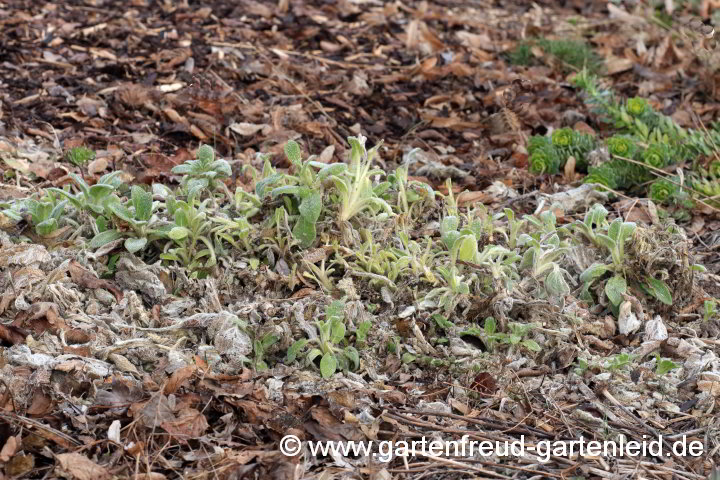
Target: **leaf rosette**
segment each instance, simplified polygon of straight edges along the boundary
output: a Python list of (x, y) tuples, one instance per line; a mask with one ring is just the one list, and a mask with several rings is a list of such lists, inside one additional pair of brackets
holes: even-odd
[(529, 169), (531, 173), (538, 174), (546, 173), (553, 174), (558, 172), (561, 162), (558, 154), (552, 146), (544, 146), (536, 149), (529, 158)]
[(642, 154), (642, 159), (644, 163), (652, 167), (660, 169), (668, 165), (669, 155), (669, 150), (667, 146), (662, 144), (651, 144)]
[(669, 202), (675, 194), (678, 188), (675, 184), (663, 179), (655, 181), (650, 187), (649, 192), (649, 197), (652, 201), (660, 204)]
[(552, 136), (552, 145), (559, 147), (568, 147), (572, 145), (573, 141), (573, 131), (569, 128), (561, 128), (553, 131)]
[(642, 98), (635, 97), (628, 100), (627, 103), (627, 111), (632, 115), (637, 117), (643, 115), (648, 109), (648, 105), (646, 100)]

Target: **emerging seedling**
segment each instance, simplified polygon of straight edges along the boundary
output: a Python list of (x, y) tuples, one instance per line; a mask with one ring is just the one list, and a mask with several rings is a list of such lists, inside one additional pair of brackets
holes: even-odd
[(145, 191), (142, 187), (136, 185), (131, 188), (131, 198), (126, 204), (121, 203), (120, 199), (115, 196), (111, 197), (106, 203), (106, 209), (105, 213), (110, 215), (117, 228), (108, 229), (97, 234), (90, 242), (90, 248), (98, 248), (117, 239), (125, 238), (124, 245), (129, 252), (135, 253), (143, 249), (149, 242), (166, 236), (166, 231), (160, 228), (165, 224), (154, 214), (159, 205), (153, 202), (151, 193)]
[(389, 186), (382, 184), (374, 189), (372, 185), (371, 177), (385, 173), (380, 169), (371, 169), (372, 162), (382, 144), (382, 140), (368, 151), (365, 146), (366, 137), (360, 135), (356, 137), (349, 137), (347, 141), (351, 144), (350, 163), (348, 175), (332, 175), (330, 178), (334, 183), (340, 199), (340, 205), (338, 213), (338, 221), (343, 224), (362, 212), (366, 210), (376, 211), (383, 210), (390, 216), (394, 215), (391, 206), (378, 196), (378, 192)]
[(216, 265), (217, 261), (215, 247), (210, 238), (213, 222), (209, 217), (207, 210), (207, 199), (198, 204), (196, 199), (188, 202), (182, 201), (176, 201), (170, 197), (168, 204), (168, 211), (174, 218), (174, 223), (168, 227), (167, 236), (174, 242), (174, 248), (171, 243), (166, 244), (164, 253), (159, 256), (163, 259), (178, 262), (190, 271), (195, 278), (203, 275), (209, 269)]
[(91, 161), (95, 159), (96, 153), (92, 150), (83, 146), (71, 148), (66, 154), (66, 159), (70, 162), (78, 167), (82, 167)]
[(66, 190), (60, 189), (53, 187), (47, 189), (47, 191), (55, 193), (67, 199), (76, 209), (87, 212), (95, 217), (105, 214), (106, 204), (112, 194), (121, 183), (117, 178), (121, 171), (116, 172), (112, 172), (101, 177), (96, 184), (90, 186), (79, 176), (73, 173), (68, 173), (80, 190), (77, 194), (73, 194)]
[(48, 192), (46, 196), (40, 200), (28, 199), (25, 203), (31, 216), (31, 221), (35, 228), (35, 232), (41, 236), (51, 236), (58, 229), (60, 220), (64, 213), (68, 200), (59, 201), (53, 192)]
[(339, 174), (347, 169), (347, 165), (338, 163), (332, 164), (326, 164), (315, 161), (313, 156), (303, 162), (301, 148), (298, 143), (291, 140), (284, 146), (285, 153), (295, 170), (293, 175), (282, 174), (274, 171), (266, 158), (263, 174), (264, 178), (256, 183), (256, 195), (261, 201), (269, 190), (273, 199), (280, 198), (286, 198), (285, 206), (289, 213), (296, 218), (292, 231), (293, 236), (302, 248), (307, 248), (311, 246), (317, 237), (317, 223), (321, 217), (323, 210), (324, 182), (335, 174)]
[(207, 189), (214, 192), (218, 186), (222, 186), (231, 200), (233, 199), (223, 182), (222, 184), (222, 179), (230, 177), (232, 173), (231, 167), (227, 161), (223, 159), (215, 160), (215, 153), (212, 147), (208, 145), (201, 145), (197, 150), (195, 160), (189, 160), (182, 164), (172, 168), (172, 173), (184, 175), (181, 184), (187, 193), (188, 199), (191, 200), (201, 191)]
[(311, 340), (307, 339), (298, 340), (288, 349), (286, 361), (291, 364), (308, 345), (315, 345), (306, 354), (307, 365), (314, 364), (315, 359), (320, 358), (320, 372), (324, 378), (330, 378), (338, 369), (346, 370), (359, 368), (360, 360), (357, 350), (351, 346), (343, 347), (339, 344), (344, 341), (346, 330), (344, 319), (344, 301), (334, 300), (326, 309), (324, 322), (318, 319), (315, 323), (319, 337)]

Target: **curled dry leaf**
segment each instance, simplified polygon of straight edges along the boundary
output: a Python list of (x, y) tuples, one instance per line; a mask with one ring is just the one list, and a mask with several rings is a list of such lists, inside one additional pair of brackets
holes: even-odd
[(67, 476), (75, 480), (105, 480), (111, 477), (110, 472), (104, 467), (97, 464), (83, 455), (76, 453), (65, 453), (56, 455), (57, 464), (56, 469), (58, 469)]
[(471, 390), (483, 396), (491, 396), (495, 394), (497, 390), (497, 384), (494, 377), (490, 373), (486, 372), (482, 372), (476, 375), (470, 387)]
[(50, 261), (51, 257), (47, 250), (44, 246), (36, 244), (18, 244), (0, 249), (0, 267), (23, 266), (35, 266)]
[(57, 305), (52, 302), (34, 302), (27, 311), (21, 312), (17, 315), (14, 322), (14, 326), (21, 327), (33, 330), (37, 335), (41, 334), (47, 330), (55, 331), (65, 328), (65, 322), (59, 315)]
[(69, 270), (72, 281), (81, 287), (94, 289), (97, 288), (103, 288), (112, 292), (118, 303), (122, 300), (123, 296), (122, 292), (117, 288), (113, 282), (99, 278), (94, 274), (85, 268), (78, 262), (72, 259), (69, 266)]
[(201, 436), (205, 431), (209, 425), (204, 415), (198, 410), (190, 408), (186, 408), (179, 411), (176, 418), (162, 422), (159, 426), (180, 441), (184, 441)]
[(17, 451), (20, 444), (19, 438), (14, 436), (10, 436), (5, 443), (0, 451), (0, 462), (4, 463), (9, 461), (13, 457)]
[(197, 368), (193, 365), (189, 365), (173, 372), (173, 373), (163, 389), (163, 393), (167, 395), (177, 392), (181, 385), (187, 380), (192, 377)]
[(24, 343), (27, 335), (23, 330), (17, 327), (10, 325), (0, 325), (0, 345), (3, 344), (15, 345)]

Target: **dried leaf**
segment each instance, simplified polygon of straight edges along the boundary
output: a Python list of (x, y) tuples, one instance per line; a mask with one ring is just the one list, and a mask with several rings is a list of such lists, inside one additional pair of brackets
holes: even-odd
[(0, 451), (0, 462), (4, 463), (9, 461), (13, 457), (17, 451), (21, 443), (19, 438), (14, 436), (10, 436), (5, 443)]
[(94, 274), (83, 267), (79, 262), (72, 260), (69, 266), (69, 270), (72, 281), (79, 286), (92, 289), (103, 288), (113, 293), (119, 303), (123, 299), (123, 294), (121, 290), (117, 288), (113, 282), (99, 278)]
[(232, 123), (229, 127), (232, 131), (241, 135), (245, 136), (249, 136), (254, 135), (269, 125), (265, 124), (255, 124), (243, 122), (239, 123)]
[(163, 422), (160, 425), (164, 430), (180, 440), (185, 440), (201, 436), (209, 426), (205, 416), (197, 410), (191, 408), (187, 408), (179, 411), (176, 419)]
[(55, 457), (58, 463), (58, 467), (72, 478), (78, 480), (103, 480), (108, 479), (112, 476), (106, 468), (99, 465), (80, 454), (76, 453), (57, 454)]
[(23, 333), (23, 330), (17, 327), (10, 325), (0, 325), (0, 343), (3, 343), (11, 345), (16, 345), (24, 343), (28, 333)]
[(196, 370), (196, 366), (192, 365), (187, 366), (179, 369), (174, 372), (173, 373), (168, 381), (165, 385), (163, 391), (164, 395), (168, 395), (176, 392), (185, 381), (192, 377), (192, 376)]

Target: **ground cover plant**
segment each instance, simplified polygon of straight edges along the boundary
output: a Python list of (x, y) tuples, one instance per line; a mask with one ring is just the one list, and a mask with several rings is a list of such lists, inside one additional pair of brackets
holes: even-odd
[[(134, 4), (120, 17), (100, 4), (10, 5), (0, 13), (11, 82), (0, 96), (0, 478), (585, 478), (714, 478), (720, 457), (717, 407), (720, 394), (719, 168), (714, 93), (694, 82), (713, 67), (669, 33), (664, 5), (558, 7), (556, 3), (485, 5), (428, 2), (421, 5), (261, 1), (238, 5), (220, 1), (199, 9), (186, 4)], [(374, 441), (427, 438), (542, 442), (586, 438), (601, 441), (686, 438), (702, 446), (702, 455), (572, 456), (566, 454), (398, 456), (388, 460), (346, 453), (283, 455), (278, 449), (285, 434), (307, 440)], [(688, 48), (679, 79), (657, 73), (682, 56)], [(30, 72), (42, 64), (42, 82)], [(678, 91), (696, 94), (694, 104)], [(695, 116), (677, 114), (688, 106)]]

